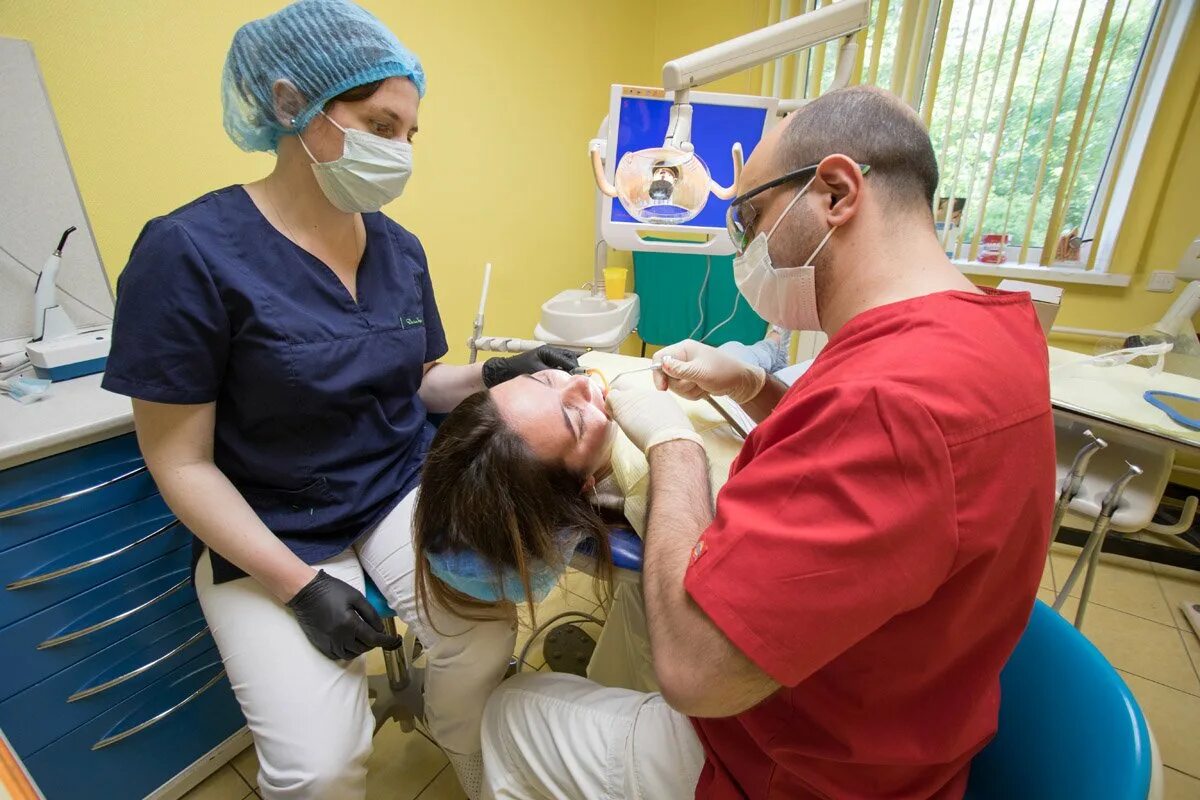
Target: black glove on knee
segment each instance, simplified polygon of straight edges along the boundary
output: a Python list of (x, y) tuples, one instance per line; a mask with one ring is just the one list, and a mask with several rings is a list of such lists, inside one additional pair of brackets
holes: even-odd
[(401, 646), (402, 638), (385, 633), (382, 620), (363, 594), (353, 587), (322, 570), (286, 604), (293, 611), (306, 636), (317, 649), (331, 659), (352, 659), (376, 647), (395, 649)]

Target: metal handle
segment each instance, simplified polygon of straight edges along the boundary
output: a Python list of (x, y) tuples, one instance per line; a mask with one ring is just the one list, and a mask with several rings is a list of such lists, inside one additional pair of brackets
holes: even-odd
[(738, 421), (716, 400), (710, 396), (705, 396), (707, 401), (720, 415), (733, 430), (738, 435), (744, 440), (748, 437), (748, 433)]
[(108, 553), (59, 569), (11, 582), (5, 587), (9, 590), (14, 590), (40, 584), (102, 563), (123, 554), (179, 525), (181, 521), (177, 519), (151, 532), (137, 540)]
[(1083, 435), (1088, 440), (1076, 454), (1070, 467), (1064, 478), (1053, 512), (1049, 543), (1053, 544), (1071, 503), (1078, 493), (1091, 458), (1096, 452), (1107, 447), (1107, 441), (1097, 437), (1089, 429), (1084, 431)]
[(210, 630), (205, 626), (191, 637), (165, 654), (122, 675), (100, 684), (74, 693), (68, 698), (67, 702), (71, 703), (91, 697), (119, 685), (148, 671), (168, 660), (202, 639)]
[(49, 649), (75, 640), (108, 627), (121, 621), (170, 596), (190, 584), (191, 580), (189, 576), (152, 599), (103, 621), (72, 632), (60, 635), (44, 641), (35, 648), (39, 650)]
[(117, 483), (136, 476), (147, 471), (147, 467), (144, 465), (137, 468), (92, 486), (49, 499), (14, 508), (0, 510), (0, 519), (5, 519), (59, 504), (100, 490)]
[(112, 745), (130, 737), (156, 724), (177, 711), (198, 697), (213, 686), (226, 674), (225, 670), (221, 669), (201, 687), (175, 705), (124, 731), (103, 738), (92, 745), (91, 750), (95, 751)]

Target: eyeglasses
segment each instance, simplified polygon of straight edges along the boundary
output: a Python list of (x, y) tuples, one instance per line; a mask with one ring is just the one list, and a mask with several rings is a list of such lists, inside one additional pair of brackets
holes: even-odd
[[(737, 254), (743, 254), (750, 242), (757, 222), (758, 210), (752, 205), (748, 201), (768, 190), (798, 179), (808, 173), (816, 170), (820, 164), (813, 164), (787, 173), (755, 188), (735, 198), (731, 201), (726, 213), (726, 222), (729, 235)], [(870, 165), (858, 164), (864, 176), (870, 172)]]

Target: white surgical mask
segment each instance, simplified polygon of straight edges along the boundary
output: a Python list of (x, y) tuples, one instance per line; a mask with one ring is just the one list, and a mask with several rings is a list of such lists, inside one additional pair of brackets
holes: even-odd
[(313, 161), (312, 168), (320, 188), (334, 206), (344, 212), (374, 212), (401, 195), (412, 172), (412, 144), (407, 142), (397, 142), (355, 129), (345, 129), (330, 117), (320, 112), (345, 135), (342, 156), (331, 162), (318, 162), (300, 136), (301, 144)]
[(767, 233), (758, 233), (743, 254), (733, 259), (736, 286), (757, 314), (768, 322), (793, 330), (821, 330), (816, 299), (815, 272), (812, 263), (829, 239), (837, 226), (832, 227), (803, 265), (799, 267), (775, 268), (771, 261), (768, 244), (771, 235), (811, 185), (811, 179), (794, 197)]

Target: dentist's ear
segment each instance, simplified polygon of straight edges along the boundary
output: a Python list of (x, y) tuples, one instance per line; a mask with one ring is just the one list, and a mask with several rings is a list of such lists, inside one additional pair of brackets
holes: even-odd
[(828, 206), (824, 213), (825, 221), (831, 228), (844, 225), (854, 218), (862, 208), (864, 183), (865, 177), (857, 162), (842, 154), (834, 154), (823, 159), (817, 169), (816, 178), (824, 192), (828, 197)]
[(581, 489), (581, 494), (588, 494), (594, 490), (597, 482), (594, 475), (590, 475), (585, 481)]

